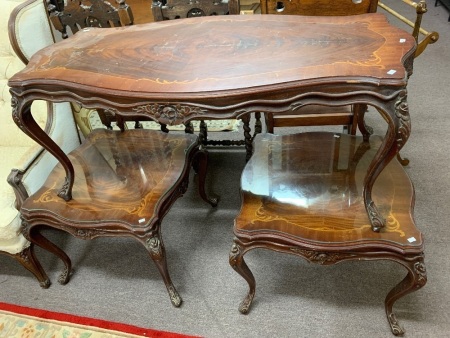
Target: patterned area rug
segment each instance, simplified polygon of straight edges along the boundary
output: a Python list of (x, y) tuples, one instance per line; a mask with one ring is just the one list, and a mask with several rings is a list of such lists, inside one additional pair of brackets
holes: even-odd
[[(208, 132), (231, 131), (238, 131), (240, 124), (240, 120), (232, 119), (226, 120), (206, 120)], [(106, 128), (102, 123), (97, 113), (93, 113), (89, 115), (89, 121), (93, 129), (100, 128)], [(160, 130), (160, 126), (158, 123), (150, 121), (142, 121), (141, 123), (144, 129)], [(185, 127), (184, 125), (176, 125), (174, 126), (168, 126), (168, 130), (179, 131), (184, 131)], [(200, 121), (192, 121), (194, 127), (194, 131), (198, 132)], [(128, 129), (134, 129), (134, 122), (126, 122)], [(113, 122), (113, 129), (120, 129)]]
[(9, 304), (0, 302), (0, 337), (11, 338), (29, 338), (33, 337), (48, 338), (121, 338), (144, 337), (173, 338), (194, 338), (192, 336), (136, 327), (130, 325), (60, 313)]

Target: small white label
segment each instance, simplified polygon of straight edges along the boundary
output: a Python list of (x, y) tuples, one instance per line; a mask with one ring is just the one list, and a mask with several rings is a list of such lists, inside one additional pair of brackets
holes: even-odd
[(411, 243), (415, 242), (417, 240), (413, 237), (409, 237), (411, 238), (408, 238), (408, 241)]
[(145, 218), (142, 218), (141, 220), (140, 218), (138, 222), (141, 223), (145, 222)]
[(398, 41), (401, 43), (405, 43), (406, 41), (407, 40), (403, 38)]
[(338, 134), (334, 134), (335, 139), (336, 138), (340, 138), (340, 135)]
[(387, 74), (392, 75), (396, 73), (396, 70), (392, 70), (392, 69), (388, 71)]

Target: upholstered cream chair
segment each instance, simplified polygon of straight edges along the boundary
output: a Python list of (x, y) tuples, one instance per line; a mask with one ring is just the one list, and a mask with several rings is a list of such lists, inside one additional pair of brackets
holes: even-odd
[[(42, 287), (49, 287), (49, 281), (44, 271), (34, 255), (33, 248), (20, 232), (20, 205), (29, 194), (33, 193), (41, 186), (56, 163), (56, 159), (46, 152), (16, 126), (12, 118), (11, 98), (7, 84), (9, 78), (24, 67), (24, 63), (38, 50), (54, 42), (52, 32), (47, 16), (45, 0), (0, 0), (0, 7), (2, 11), (0, 15), (0, 155), (1, 162), (0, 169), (0, 253), (6, 254), (14, 258), (35, 275)], [(80, 144), (80, 141), (70, 105), (66, 103), (48, 105), (44, 102), (38, 102), (32, 106), (32, 112), (35, 119), (60, 146), (65, 151), (70, 151)]]

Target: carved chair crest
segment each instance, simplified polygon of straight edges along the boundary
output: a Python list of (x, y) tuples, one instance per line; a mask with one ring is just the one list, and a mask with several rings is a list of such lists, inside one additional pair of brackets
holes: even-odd
[(67, 38), (67, 26), (73, 34), (86, 27), (111, 27), (124, 26), (133, 24), (133, 15), (131, 9), (128, 5), (125, 0), (116, 0), (118, 6), (114, 7), (111, 3), (105, 0), (67, 0), (67, 3), (65, 4), (58, 0), (49, 0), (48, 8), (50, 19), (55, 29), (61, 32), (63, 38)]

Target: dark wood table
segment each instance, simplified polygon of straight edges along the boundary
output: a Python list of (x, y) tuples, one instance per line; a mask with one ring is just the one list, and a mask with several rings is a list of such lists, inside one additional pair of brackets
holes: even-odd
[[(82, 30), (72, 37), (43, 49), (34, 55), (25, 69), (11, 78), (8, 83), (11, 88), (14, 120), (23, 131), (55, 156), (65, 169), (66, 179), (58, 195), (65, 200), (71, 200), (74, 177), (73, 166), (69, 159), (35, 122), (30, 112), (31, 102), (40, 99), (56, 102), (75, 101), (87, 108), (103, 109), (120, 117), (150, 118), (168, 125), (184, 123), (194, 119), (219, 119), (242, 118), (245, 132), (249, 136), (248, 115), (253, 112), (266, 112), (279, 114), (296, 112), (298, 108), (311, 104), (334, 106), (353, 104), (367, 104), (375, 107), (387, 122), (388, 128), (381, 145), (367, 169), (363, 191), (364, 204), (373, 229), (378, 231), (385, 225), (385, 218), (380, 213), (371, 196), (373, 184), (381, 172), (407, 141), (410, 133), (410, 120), (407, 101), (407, 80), (412, 71), (415, 42), (410, 34), (389, 24), (382, 13), (347, 17), (311, 17), (264, 15), (203, 17), (146, 24), (105, 30), (92, 28)], [(247, 143), (247, 151), (251, 153), (251, 142)]]

